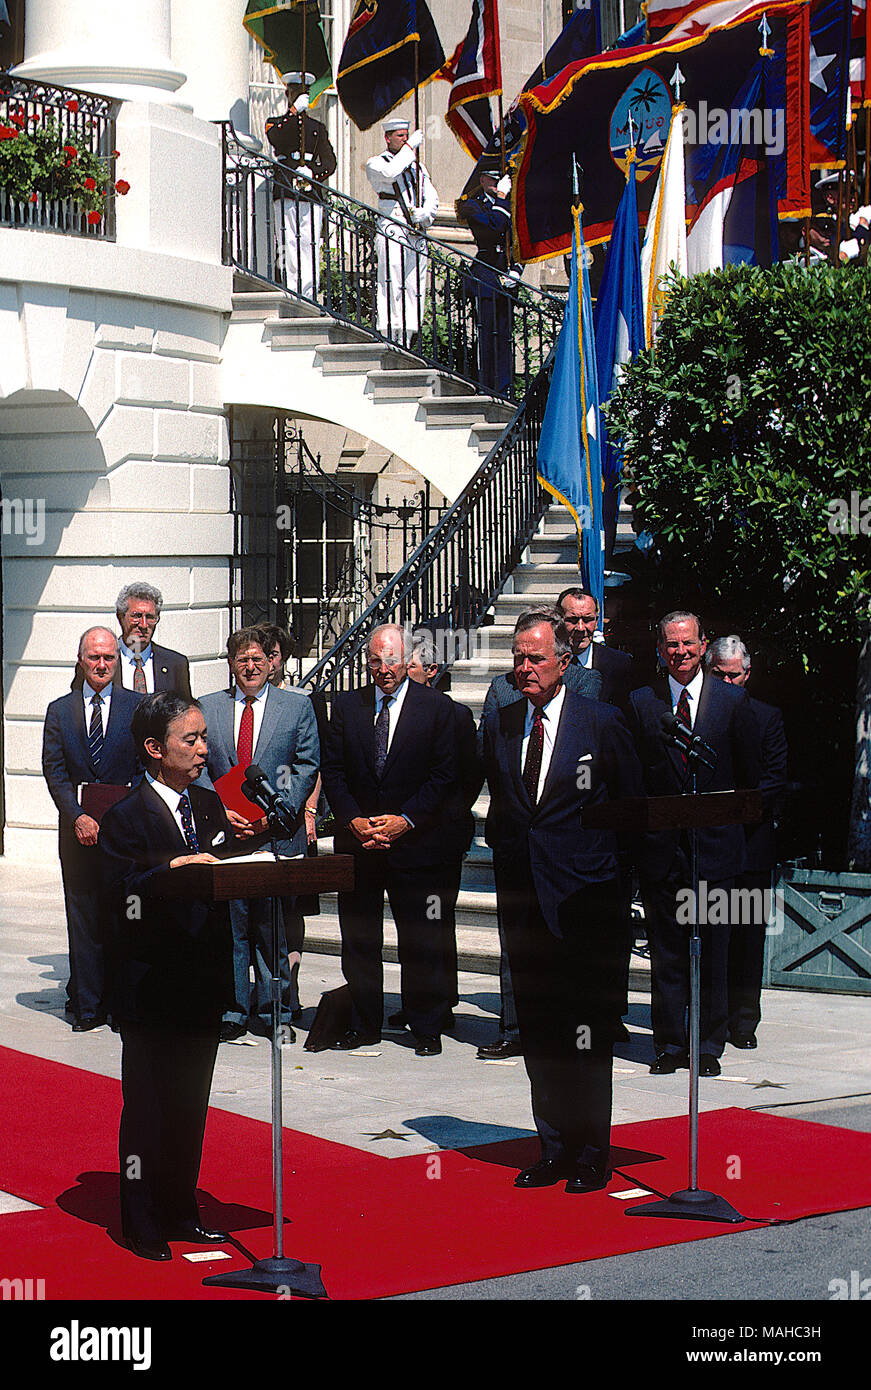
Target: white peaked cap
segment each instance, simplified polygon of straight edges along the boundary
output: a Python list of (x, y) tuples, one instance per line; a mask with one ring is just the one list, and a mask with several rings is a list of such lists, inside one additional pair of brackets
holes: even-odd
[(315, 75), (309, 72), (303, 73), (299, 71), (285, 73), (281, 75), (282, 81), (285, 86), (303, 84), (310, 87), (316, 80)]
[(401, 118), (392, 118), (382, 122), (382, 128), (384, 132), (389, 132), (404, 128), (410, 128), (410, 120)]

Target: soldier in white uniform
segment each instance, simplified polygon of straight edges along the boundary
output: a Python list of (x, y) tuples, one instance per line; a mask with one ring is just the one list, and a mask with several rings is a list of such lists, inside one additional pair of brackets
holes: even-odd
[[(273, 194), (276, 204), (276, 233), (279, 267), (284, 273), (284, 281), (289, 289), (309, 299), (314, 299), (319, 271), (323, 217), (322, 196), (316, 184), (325, 182), (335, 171), (337, 163), (325, 126), (308, 115), (308, 87), (316, 80), (312, 73), (289, 72), (282, 75), (288, 97), (288, 110), (283, 117), (267, 121), (265, 134), (280, 161), (273, 183)], [(295, 177), (296, 172), (306, 174), (314, 183)]]
[(439, 206), (437, 193), (423, 163), (418, 164), (416, 152), (423, 140), (420, 130), (409, 136), (409, 121), (393, 117), (383, 123), (386, 151), (369, 159), (366, 166), (367, 176), (378, 198), (377, 245), (377, 326), (380, 333), (409, 346), (419, 330), (424, 308), (427, 274), (426, 231), (432, 224)]

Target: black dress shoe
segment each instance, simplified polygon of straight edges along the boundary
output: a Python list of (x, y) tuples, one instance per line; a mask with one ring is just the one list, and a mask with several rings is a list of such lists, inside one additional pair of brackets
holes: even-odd
[(685, 1052), (667, 1053), (658, 1054), (649, 1071), (651, 1075), (662, 1075), (671, 1074), (682, 1068), (688, 1067), (689, 1061), (688, 1056)]
[(402, 1009), (389, 1015), (387, 1021), (389, 1026), (395, 1028), (404, 1028), (407, 1024), (407, 1017)]
[(563, 1161), (542, 1159), (530, 1167), (521, 1171), (514, 1180), (514, 1187), (530, 1189), (554, 1185), (572, 1176), (572, 1168)]
[(95, 1016), (91, 1018), (76, 1018), (72, 1025), (72, 1032), (86, 1032), (105, 1025), (107, 1020), (105, 1016)]
[(303, 1010), (301, 1006), (291, 1011), (290, 1018), (291, 1023), (300, 1023), (303, 1019)]
[(381, 1033), (371, 1034), (366, 1034), (358, 1030), (351, 1029), (347, 1032), (333, 1044), (333, 1050), (340, 1050), (344, 1051), (357, 1049), (362, 1046), (374, 1045), (381, 1041)]
[(573, 1176), (567, 1181), (565, 1192), (573, 1194), (578, 1194), (605, 1189), (610, 1179), (610, 1173), (603, 1173), (590, 1165), (578, 1164), (575, 1169)]
[(730, 1038), (731, 1045), (738, 1049), (745, 1050), (753, 1050), (757, 1048), (757, 1040), (754, 1034), (738, 1034)]
[(222, 1024), (219, 1033), (219, 1042), (226, 1042), (235, 1041), (246, 1035), (247, 1029), (245, 1025), (232, 1022), (227, 1022)]
[(711, 1054), (701, 1054), (699, 1060), (699, 1075), (705, 1077), (714, 1077), (721, 1074), (721, 1067), (718, 1059)]
[(199, 1224), (194, 1222), (185, 1224), (168, 1234), (167, 1239), (171, 1241), (187, 1241), (193, 1243), (226, 1243), (231, 1238), (227, 1232), (206, 1228)]
[(415, 1055), (424, 1057), (440, 1055), (442, 1052), (442, 1046), (440, 1037), (436, 1035), (417, 1035), (416, 1040)]
[(489, 1045), (483, 1045), (477, 1049), (476, 1058), (483, 1060), (499, 1060), (523, 1055), (519, 1041), (501, 1040)]
[(140, 1258), (156, 1261), (172, 1260), (172, 1254), (166, 1242), (157, 1242), (153, 1244), (123, 1237), (123, 1245)]
[[(272, 1039), (272, 1023), (271, 1019), (267, 1022), (258, 1018), (253, 1018), (248, 1020), (248, 1030), (252, 1035)], [(296, 1043), (296, 1034), (289, 1020), (279, 1022), (279, 1042), (284, 1045)]]

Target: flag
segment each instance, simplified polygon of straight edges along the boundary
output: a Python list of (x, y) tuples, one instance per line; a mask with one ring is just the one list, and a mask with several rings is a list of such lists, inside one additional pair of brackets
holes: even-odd
[(646, 41), (646, 25), (643, 18), (638, 23), (633, 26), (619, 35), (616, 41), (616, 47), (621, 48), (626, 48), (644, 45)]
[(494, 134), (490, 98), (502, 94), (502, 88), (498, 13), (496, 0), (472, 0), (472, 15), (467, 33), (439, 75), (452, 84), (445, 120), (468, 154), (475, 160), (479, 159)]
[(842, 168), (846, 166), (847, 144), (847, 110), (850, 69), (851, 0), (812, 0), (810, 18), (809, 76), (810, 84), (810, 168)]
[(579, 207), (573, 208), (572, 272), (565, 312), (555, 350), (554, 364), (537, 452), (537, 477), (542, 486), (572, 513), (578, 533), (578, 561), (586, 588), (598, 599), (600, 614), (603, 607), (604, 567), (602, 513), (602, 479), (599, 440), (601, 432), (592, 309)]
[(684, 108), (680, 103), (674, 108), (656, 190), (651, 208), (641, 255), (641, 266), (645, 337), (648, 347), (653, 347), (657, 328), (667, 295), (666, 280), (672, 273), (685, 276), (687, 272), (686, 218), (686, 185), (684, 139), (682, 115)]
[(249, 0), (242, 24), (263, 50), (265, 58), (281, 74), (290, 71), (305, 71), (314, 75), (315, 81), (309, 90), (310, 103), (314, 104), (323, 91), (332, 85), (332, 70), (321, 20), (318, 0), (289, 0), (289, 4), (264, 4), (262, 0)]
[(850, 90), (853, 109), (857, 111), (862, 106), (871, 106), (871, 84), (868, 74), (867, 51), (871, 37), (871, 12), (867, 0), (852, 0), (852, 16), (850, 50)]
[(359, 129), (368, 129), (387, 114), (413, 91), (436, 76), (445, 63), (445, 56), (431, 15), (425, 0), (357, 0), (341, 55), (336, 84), (342, 106)]
[[(600, 404), (604, 403), (618, 384), (624, 366), (645, 344), (635, 161), (633, 157), (629, 163), (625, 188), (619, 205), (595, 308), (596, 359)], [(603, 522), (606, 539), (606, 554), (610, 556), (615, 539), (622, 452), (617, 442), (610, 437), (607, 424), (603, 419), (601, 441), (603, 488)]]
[[(662, 40), (678, 25), (683, 26), (693, 13), (703, 8), (713, 8), (705, 5), (705, 0), (684, 0), (684, 4), (676, 0), (647, 0), (645, 13), (647, 33), (646, 42), (650, 44)], [(720, 0), (724, 15), (713, 22), (719, 23), (734, 16), (735, 12), (747, 4), (745, 0)]]
[[(573, 158), (584, 171), (586, 244), (608, 241), (624, 185), (629, 146), (636, 146), (639, 218), (644, 226), (671, 122), (672, 94), (669, 87), (678, 64), (684, 76), (681, 98), (692, 120), (687, 142), (689, 159), (696, 143), (707, 145), (712, 125), (728, 132), (741, 113), (731, 109), (736, 87), (749, 74), (760, 55), (761, 38), (756, 14), (722, 24), (692, 38), (607, 53), (570, 65), (555, 78), (521, 95), (519, 103), (528, 127), (522, 137), (514, 188), (515, 234), (518, 258), (528, 263), (566, 251), (571, 243), (571, 174)], [(768, 137), (779, 218), (806, 216), (810, 206), (808, 147), (808, 5), (777, 0), (766, 7), (770, 56), (766, 75), (769, 107), (756, 113)], [(639, 137), (630, 141), (630, 114)]]

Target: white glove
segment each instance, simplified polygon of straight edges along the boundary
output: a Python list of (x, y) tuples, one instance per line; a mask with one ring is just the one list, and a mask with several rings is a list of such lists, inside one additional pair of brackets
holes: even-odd
[(301, 113), (309, 108), (310, 102), (308, 94), (303, 92), (296, 98), (291, 107), (292, 112)]
[(498, 182), (496, 188), (497, 194), (501, 197), (506, 197), (510, 195), (512, 188), (512, 180), (510, 174), (505, 174)]
[(840, 242), (839, 251), (839, 257), (841, 261), (849, 261), (857, 258), (860, 250), (858, 241), (856, 238)]
[(413, 222), (416, 226), (423, 227), (425, 226), (428, 220), (426, 212), (423, 208), (413, 208), (410, 215)]
[(415, 130), (408, 138), (407, 143), (412, 149), (417, 150), (421, 145), (423, 141), (423, 132), (420, 130)]

